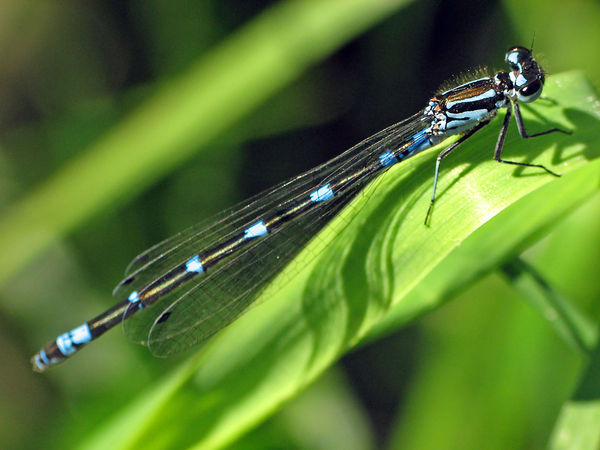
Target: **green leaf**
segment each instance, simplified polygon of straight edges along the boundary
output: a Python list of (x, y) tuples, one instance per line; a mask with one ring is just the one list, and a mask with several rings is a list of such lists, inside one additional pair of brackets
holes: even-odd
[(557, 133), (523, 141), (513, 128), (506, 141), (504, 158), (545, 164), (564, 176), (556, 179), (540, 171), (501, 165), (491, 159), (501, 119), (497, 119), (445, 160), (431, 227), (422, 225), (431, 189), (431, 176), (438, 147), (394, 167), (364, 190), (295, 260), (263, 295), (263, 301), (205, 346), (167, 380), (159, 383), (107, 424), (89, 443), (91, 447), (121, 446), (154, 447), (197, 445), (202, 448), (224, 446), (272, 412), (284, 401), (293, 396), (362, 339), (389, 332), (450, 299), (452, 295), (522, 252), (569, 212), (599, 190), (600, 184), (598, 98), (586, 78), (577, 72), (550, 77), (544, 93), (553, 100), (540, 100), (523, 110), (526, 126), (530, 133), (556, 126), (574, 131), (572, 136)]
[(501, 267), (501, 271), (511, 282), (514, 287), (521, 292), (528, 301), (555, 329), (558, 334), (575, 349), (584, 354), (590, 353), (597, 341), (597, 329), (596, 324), (552, 287), (548, 281), (536, 270), (529, 264), (521, 258), (516, 258)]
[(549, 448), (556, 449), (582, 450), (600, 447), (600, 345), (597, 345), (591, 355), (591, 360), (573, 397), (563, 406), (551, 438)]

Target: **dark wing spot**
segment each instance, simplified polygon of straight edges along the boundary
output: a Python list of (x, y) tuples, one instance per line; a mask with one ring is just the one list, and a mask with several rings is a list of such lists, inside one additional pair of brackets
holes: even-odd
[(127, 285), (131, 283), (135, 280), (135, 277), (133, 276), (131, 276), (126, 278), (119, 283), (119, 286), (123, 286)]
[(156, 323), (158, 324), (161, 323), (165, 322), (170, 317), (171, 313), (172, 312), (166, 312), (162, 314), (161, 315), (158, 319)]

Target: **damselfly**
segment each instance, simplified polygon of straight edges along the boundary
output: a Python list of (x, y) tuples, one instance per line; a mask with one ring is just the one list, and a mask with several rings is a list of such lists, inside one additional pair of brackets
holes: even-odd
[(569, 133), (556, 128), (528, 135), (519, 108), (519, 102), (530, 103), (540, 97), (545, 79), (544, 72), (527, 48), (514, 46), (506, 54), (505, 60), (510, 70), (463, 84), (434, 96), (422, 111), (370, 137), (332, 160), (224, 212), (207, 222), (195, 226), (151, 248), (135, 258), (126, 270), (126, 277), (113, 292), (119, 303), (90, 321), (60, 336), (42, 348), (32, 359), (34, 370), (41, 371), (68, 358), (88, 343), (121, 322), (128, 337), (149, 347), (154, 355), (165, 356), (180, 351), (207, 339), (232, 322), (249, 307), (282, 268), (368, 183), (391, 166), (441, 142), (453, 134), (462, 135), (438, 155), (435, 166), (432, 195), (425, 219), (426, 225), (432, 212), (441, 162), (453, 150), (492, 120), (500, 108), (507, 109), (494, 152), (494, 159), (500, 163), (539, 168), (554, 176), (559, 176), (543, 165), (504, 160), (502, 151), (513, 109), (518, 130), (523, 139), (555, 132)]

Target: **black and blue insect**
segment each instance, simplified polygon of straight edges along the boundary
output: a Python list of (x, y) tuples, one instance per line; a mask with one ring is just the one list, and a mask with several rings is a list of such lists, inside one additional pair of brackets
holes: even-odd
[(502, 151), (513, 109), (518, 130), (523, 139), (555, 132), (569, 133), (556, 128), (527, 135), (518, 103), (531, 103), (540, 96), (545, 79), (544, 72), (527, 47), (512, 47), (506, 54), (505, 60), (510, 70), (463, 84), (433, 97), (422, 111), (370, 137), (332, 160), (160, 243), (135, 258), (126, 271), (126, 277), (115, 289), (113, 295), (121, 301), (112, 308), (80, 326), (59, 336), (40, 350), (32, 359), (34, 371), (42, 371), (70, 357), (84, 346), (121, 322), (128, 338), (148, 346), (156, 356), (168, 356), (207, 339), (232, 322), (247, 309), (284, 266), (367, 184), (390, 167), (457, 134), (462, 136), (437, 155), (432, 195), (425, 221), (427, 225), (433, 209), (441, 161), (463, 142), (490, 122), (502, 107), (507, 110), (494, 152), (494, 159), (500, 163), (539, 168), (554, 176), (559, 175), (542, 165), (505, 160)]

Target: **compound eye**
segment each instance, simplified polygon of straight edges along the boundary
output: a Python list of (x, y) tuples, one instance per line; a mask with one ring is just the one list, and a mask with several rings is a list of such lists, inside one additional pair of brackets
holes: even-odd
[(511, 69), (512, 70), (520, 70), (520, 65), (531, 58), (531, 52), (527, 49), (523, 47), (514, 47), (509, 49), (505, 56), (505, 60)]
[(540, 95), (542, 91), (543, 85), (540, 80), (535, 80), (518, 90), (517, 96), (520, 101), (526, 103), (535, 101)]

